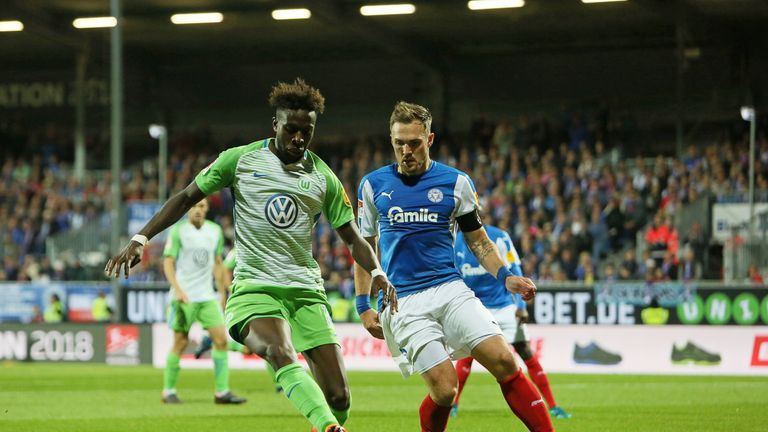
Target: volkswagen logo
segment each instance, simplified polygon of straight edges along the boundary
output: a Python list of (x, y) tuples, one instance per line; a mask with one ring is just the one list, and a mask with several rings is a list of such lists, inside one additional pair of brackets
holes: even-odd
[(284, 229), (288, 228), (293, 225), (296, 220), (298, 212), (298, 205), (296, 201), (291, 195), (283, 194), (277, 194), (270, 197), (265, 207), (265, 215), (270, 224), (277, 228)]
[(202, 248), (198, 248), (193, 250), (192, 255), (193, 261), (197, 267), (204, 267), (208, 264), (209, 260), (209, 254), (207, 250)]

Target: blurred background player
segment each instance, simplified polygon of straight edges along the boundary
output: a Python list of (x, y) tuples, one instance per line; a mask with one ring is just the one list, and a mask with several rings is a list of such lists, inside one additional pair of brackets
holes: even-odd
[[(233, 247), (227, 254), (223, 261), (222, 270), (222, 282), (227, 289), (227, 293), (223, 296), (222, 303), (222, 309), (226, 308), (226, 301), (230, 293), (233, 274), (236, 264), (236, 249)], [(213, 341), (210, 335), (207, 334), (203, 336), (200, 344), (194, 354), (196, 359), (200, 358), (208, 351), (213, 347)], [(227, 342), (227, 350), (240, 353), (247, 356), (253, 354), (245, 345), (239, 343), (228, 337)], [(282, 392), (282, 387), (277, 384), (275, 380), (275, 372), (269, 362), (265, 362), (265, 366), (269, 376), (272, 381), (276, 385), (275, 389), (277, 393)]]
[[(527, 306), (519, 294), (512, 294), (482, 267), (468, 247), (463, 233), (459, 231), (454, 245), (455, 263), (468, 287), (472, 289), (483, 304), (493, 314), (502, 330), (506, 341), (512, 345), (526, 364), (530, 378), (536, 385), (547, 404), (551, 416), (557, 418), (571, 418), (570, 414), (556, 404), (551, 390), (549, 381), (538, 360), (531, 350), (527, 325), (528, 317)], [(517, 276), (523, 276), (520, 259), (508, 233), (487, 223), (490, 218), (485, 214), (484, 219), (484, 227), (489, 237), (499, 251), (511, 273)], [(460, 397), (471, 370), (474, 358), (468, 357), (457, 361), (456, 366), (458, 378), (458, 391), (452, 407), (451, 416), (457, 415)]]
[[(485, 268), (510, 290), (522, 292), (528, 300), (534, 296), (537, 287), (528, 279), (512, 275), (484, 230), (477, 212), (477, 195), (472, 182), (462, 171), (430, 159), (429, 150), (435, 138), (431, 131), (432, 115), (426, 107), (406, 102), (397, 102), (390, 118), (391, 142), (397, 162), (378, 169), (362, 178), (358, 193), (360, 230), (374, 248), (380, 246), (383, 267), (397, 289), (399, 312), (393, 315), (385, 312), (380, 317), (388, 347), (396, 361), (403, 354), (414, 371), (421, 374), (429, 390), (419, 410), (422, 431), (445, 431), (457, 389), (457, 375), (450, 357), (462, 358), (471, 354), (494, 375), (509, 406), (531, 431), (552, 431), (553, 426), (538, 392), (521, 371), (494, 318), (461, 279), (453, 260), (454, 229), (457, 225), (465, 234), (471, 249)], [(360, 316), (367, 329), (376, 319), (376, 314), (366, 306), (369, 285), (364, 271), (355, 271), (356, 292), (364, 301), (357, 304)]]
[(226, 287), (222, 280), (222, 259), (224, 239), (221, 227), (215, 223), (205, 219), (208, 209), (207, 199), (202, 199), (189, 210), (187, 220), (180, 221), (171, 228), (163, 253), (164, 257), (163, 268), (170, 285), (169, 325), (174, 332), (174, 342), (166, 360), (162, 401), (171, 404), (182, 403), (176, 393), (176, 385), (180, 369), (180, 358), (189, 343), (188, 334), (193, 323), (197, 321), (209, 332), (213, 341), (212, 359), (214, 364), (215, 386), (214, 402), (218, 404), (241, 404), (247, 400), (236, 396), (229, 390), (229, 379), (227, 341), (223, 314), (212, 285), (212, 280), (215, 279), (219, 292), (226, 296)]
[[(343, 360), (331, 317), (319, 266), (312, 256), (312, 231), (321, 212), (348, 247), (354, 260), (372, 275), (371, 285), (382, 292), (386, 301), (394, 296), (394, 291), (380, 267), (373, 251), (356, 229), (351, 204), (338, 177), (309, 147), (313, 138), (317, 116), (323, 112), (325, 100), (320, 91), (297, 78), (293, 83), (279, 83), (273, 87), (269, 97), (270, 106), (276, 110), (271, 125), (276, 136), (224, 151), (181, 192), (172, 197), (119, 254), (110, 259), (105, 268), (107, 275), (129, 274), (130, 268), (138, 263), (147, 240), (174, 222), (197, 201), (226, 187), (232, 187), (235, 203), (235, 233), (237, 254), (232, 295), (227, 302), (226, 317), (230, 335), (269, 362), (276, 371), (276, 380), (285, 390), (286, 397), (313, 426), (322, 432), (344, 432), (343, 424), (349, 416), (350, 394)], [(302, 352), (312, 372), (311, 377), (298, 362), (297, 351)]]

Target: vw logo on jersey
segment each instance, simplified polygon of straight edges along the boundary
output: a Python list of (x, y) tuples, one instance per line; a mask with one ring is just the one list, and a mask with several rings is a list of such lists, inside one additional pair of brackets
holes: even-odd
[(427, 194), (427, 198), (432, 202), (434, 203), (438, 203), (442, 201), (443, 197), (443, 195), (442, 191), (436, 188), (434, 188), (429, 190)]
[(277, 228), (284, 229), (288, 228), (293, 225), (297, 218), (298, 210), (298, 205), (295, 199), (291, 195), (283, 194), (276, 194), (269, 199), (265, 207), (265, 215), (270, 224)]
[(209, 258), (209, 254), (207, 250), (202, 248), (192, 250), (192, 257), (193, 261), (196, 265), (200, 267), (204, 267), (208, 264)]

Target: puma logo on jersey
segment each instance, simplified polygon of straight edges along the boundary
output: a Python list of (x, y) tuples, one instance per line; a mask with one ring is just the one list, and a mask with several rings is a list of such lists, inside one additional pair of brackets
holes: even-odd
[(416, 222), (438, 222), (438, 213), (430, 213), (428, 209), (422, 208), (417, 212), (405, 212), (401, 207), (395, 206), (389, 209), (387, 216), (389, 220), (390, 224)]
[(392, 199), (392, 195), (394, 192), (394, 190), (393, 190), (388, 193), (387, 192), (383, 192), (379, 195), (385, 196), (391, 200)]

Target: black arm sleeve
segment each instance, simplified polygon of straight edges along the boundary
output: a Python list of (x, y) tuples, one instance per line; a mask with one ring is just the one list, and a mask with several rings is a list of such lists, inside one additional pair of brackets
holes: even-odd
[(461, 216), (457, 217), (456, 220), (462, 232), (469, 232), (474, 231), (482, 227), (481, 219), (477, 209), (473, 210), (473, 211)]

